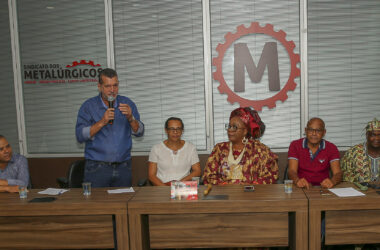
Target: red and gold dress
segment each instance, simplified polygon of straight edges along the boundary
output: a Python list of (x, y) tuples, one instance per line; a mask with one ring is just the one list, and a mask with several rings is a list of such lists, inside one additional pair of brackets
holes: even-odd
[(250, 139), (246, 144), (244, 149), (241, 151), (233, 151), (233, 155), (230, 155), (230, 148), (232, 148), (229, 142), (218, 143), (214, 148), (208, 159), (204, 170), (203, 179), (204, 184), (211, 184), (215, 185), (222, 184), (269, 184), (276, 183), (278, 176), (278, 166), (277, 161), (278, 157), (265, 145), (259, 141)]

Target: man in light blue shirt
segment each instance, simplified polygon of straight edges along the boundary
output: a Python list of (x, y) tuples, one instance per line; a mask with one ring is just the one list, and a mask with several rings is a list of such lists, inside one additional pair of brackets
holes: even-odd
[(12, 148), (7, 140), (4, 136), (0, 135), (0, 191), (13, 192), (18, 192), (18, 186), (28, 186), (29, 182), (29, 174), (28, 165), (27, 161), (25, 157), (19, 154), (13, 154)]
[(144, 125), (140, 120), (140, 115), (134, 102), (127, 97), (118, 95), (118, 91), (119, 83), (117, 74), (115, 70), (107, 68), (100, 72), (98, 85), (99, 95), (85, 101), (82, 105), (78, 113), (76, 128), (76, 135), (77, 141), (81, 143), (85, 142), (85, 160), (86, 158), (84, 181), (91, 182), (93, 187), (110, 187), (131, 186), (132, 182), (131, 165), (131, 156), (132, 140), (131, 135), (138, 136), (142, 136), (144, 132)]

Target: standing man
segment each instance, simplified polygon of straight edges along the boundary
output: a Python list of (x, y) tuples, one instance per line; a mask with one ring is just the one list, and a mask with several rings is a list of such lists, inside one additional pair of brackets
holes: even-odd
[(131, 152), (132, 142), (131, 135), (138, 136), (142, 136), (144, 132), (144, 125), (140, 120), (140, 116), (134, 102), (127, 97), (118, 95), (119, 81), (116, 71), (112, 69), (106, 68), (100, 72), (98, 85), (99, 95), (89, 99), (83, 103), (78, 113), (76, 128), (76, 137), (79, 143), (85, 142), (85, 160), (86, 158), (84, 181), (91, 182), (93, 187), (106, 187), (131, 186), (132, 182)]
[[(324, 120), (318, 118), (313, 118), (309, 120), (305, 129), (306, 138), (303, 138), (293, 141), (290, 145), (288, 153), (288, 177), (293, 180), (297, 187), (305, 188), (309, 189), (311, 185), (319, 185), (324, 188), (330, 188), (341, 182), (342, 176), (339, 161), (339, 151), (335, 145), (323, 139), (326, 132)], [(330, 168), (332, 173), (332, 178), (330, 178)]]
[(29, 182), (29, 174), (28, 165), (27, 161), (25, 157), (19, 154), (13, 154), (12, 148), (4, 136), (0, 135), (0, 192), (18, 192), (18, 186), (28, 186)]
[(379, 181), (380, 152), (380, 123), (375, 117), (372, 121), (368, 122), (367, 126), (365, 127), (366, 131), (366, 142), (356, 145), (350, 148), (345, 154), (342, 161), (341, 165), (343, 172), (343, 177), (344, 181), (354, 182), (358, 183), (363, 182), (374, 182)]

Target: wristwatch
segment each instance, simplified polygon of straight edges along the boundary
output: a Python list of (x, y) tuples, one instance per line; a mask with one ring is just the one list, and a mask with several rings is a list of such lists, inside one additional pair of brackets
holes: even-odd
[(128, 119), (128, 121), (129, 123), (135, 120), (135, 116), (134, 118), (133, 113), (130, 119)]

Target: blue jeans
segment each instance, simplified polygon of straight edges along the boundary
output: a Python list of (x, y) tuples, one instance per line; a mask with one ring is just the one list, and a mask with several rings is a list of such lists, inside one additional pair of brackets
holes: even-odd
[(86, 159), (85, 165), (84, 182), (91, 182), (91, 187), (128, 187), (132, 186), (132, 173), (131, 160), (116, 163), (96, 161), (92, 160)]

